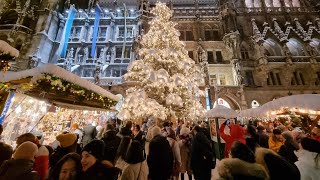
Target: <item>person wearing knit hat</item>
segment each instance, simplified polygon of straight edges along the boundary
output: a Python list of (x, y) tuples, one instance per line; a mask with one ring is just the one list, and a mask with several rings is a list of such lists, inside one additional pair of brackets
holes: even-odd
[(301, 141), (300, 146), (300, 150), (295, 152), (298, 158), (298, 161), (294, 163), (298, 168), (301, 174), (301, 180), (315, 179), (319, 179), (320, 175), (320, 142), (314, 139), (308, 138), (303, 138)]
[(278, 152), (281, 146), (284, 144), (282, 134), (280, 133), (282, 133), (279, 129), (275, 129), (274, 128), (273, 133), (270, 137), (268, 141), (269, 149), (273, 150), (274, 152)]
[(13, 153), (13, 148), (9, 145), (2, 142), (0, 142), (0, 167), (1, 165), (5, 160), (9, 160), (11, 157)]
[(20, 179), (27, 180), (39, 180), (39, 177), (37, 172), (33, 171), (35, 156), (37, 153), (38, 149), (37, 145), (31, 142), (28, 141), (21, 144), (20, 145), (16, 150), (13, 156), (13, 160), (8, 160), (3, 163), (0, 169), (0, 180), (16, 180)]
[(40, 180), (44, 180), (46, 177), (47, 172), (48, 174), (49, 164), (49, 153), (48, 149), (44, 146), (41, 145), (38, 139), (35, 134), (31, 133), (27, 133), (20, 135), (17, 139), (16, 143), (17, 145), (17, 149), (22, 143), (27, 142), (32, 142), (37, 145), (38, 149), (36, 156), (35, 154), (35, 159), (34, 166), (33, 170), (37, 171), (40, 177)]
[(102, 162), (103, 157), (104, 153), (104, 149), (105, 145), (103, 141), (99, 140), (93, 140), (87, 144), (82, 150), (81, 154), (82, 158), (81, 160), (83, 175), (81, 179), (93, 179), (97, 180), (110, 179), (114, 179), (116, 175), (114, 168), (109, 168), (105, 165)]
[(56, 163), (66, 155), (69, 153), (78, 151), (77, 150), (77, 137), (75, 134), (71, 133), (63, 133), (65, 134), (61, 134), (56, 137), (56, 140), (59, 141), (60, 145), (59, 146), (51, 156), (49, 161), (50, 163), (50, 167), (54, 167)]

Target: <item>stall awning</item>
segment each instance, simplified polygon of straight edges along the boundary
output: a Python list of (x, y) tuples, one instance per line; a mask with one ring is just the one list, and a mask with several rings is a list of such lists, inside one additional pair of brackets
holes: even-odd
[(52, 64), (47, 64), (33, 69), (17, 72), (8, 72), (4, 74), (0, 74), (0, 90), (11, 90), (31, 96), (38, 99), (50, 101), (48, 102), (59, 105), (60, 104), (76, 106), (85, 106), (95, 108), (104, 109), (108, 110), (113, 108), (119, 100), (119, 97), (96, 85), (86, 80), (82, 79), (78, 76), (64, 69)]

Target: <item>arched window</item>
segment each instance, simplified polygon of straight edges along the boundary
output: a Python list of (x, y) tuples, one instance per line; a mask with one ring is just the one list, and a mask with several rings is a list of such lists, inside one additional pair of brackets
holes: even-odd
[(256, 108), (260, 106), (259, 102), (255, 100), (254, 99), (251, 103), (251, 108)]
[(228, 108), (231, 108), (230, 104), (228, 102), (221, 98), (220, 99), (219, 97), (217, 101), (215, 101), (214, 106), (215, 108), (217, 104), (220, 105), (224, 106)]
[(244, 59), (244, 60), (249, 59), (249, 53), (247, 49), (243, 46), (242, 46), (240, 50), (241, 52), (241, 58)]
[(273, 39), (271, 38), (267, 38), (263, 44), (264, 48), (266, 49), (268, 57), (269, 56), (282, 56), (281, 49), (281, 47), (279, 43)]
[(302, 44), (298, 39), (294, 38), (290, 38), (288, 42), (286, 44), (289, 49), (291, 54), (294, 56), (302, 56), (306, 55), (304, 53), (304, 49)]

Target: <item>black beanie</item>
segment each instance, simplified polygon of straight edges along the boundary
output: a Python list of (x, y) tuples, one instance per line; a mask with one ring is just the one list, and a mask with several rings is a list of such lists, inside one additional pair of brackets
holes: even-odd
[(99, 140), (93, 140), (87, 144), (82, 150), (82, 152), (85, 151), (94, 156), (96, 159), (101, 160), (103, 159), (104, 153), (104, 149), (105, 145), (103, 141)]
[(313, 152), (320, 154), (320, 142), (319, 142), (316, 140), (309, 138), (305, 137), (307, 138), (303, 138), (301, 141), (301, 144), (302, 148), (308, 151)]

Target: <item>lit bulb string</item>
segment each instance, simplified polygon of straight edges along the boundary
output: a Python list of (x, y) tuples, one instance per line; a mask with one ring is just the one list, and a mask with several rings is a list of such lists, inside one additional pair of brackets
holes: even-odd
[(15, 106), (13, 110), (11, 110), (11, 112), (4, 118), (3, 123), (5, 120), (5, 119), (9, 117), (17, 108), (18, 107), (20, 106), (27, 97), (26, 95), (19, 103), (16, 107)]

